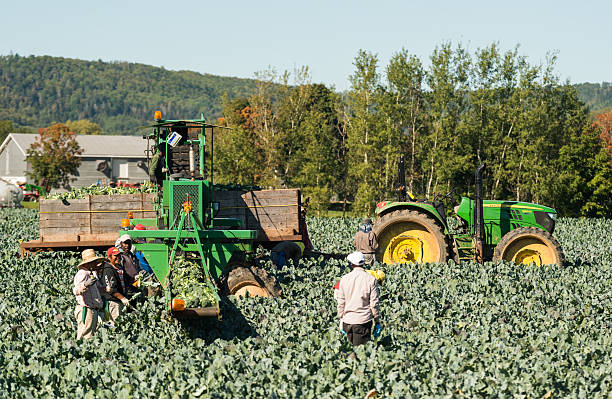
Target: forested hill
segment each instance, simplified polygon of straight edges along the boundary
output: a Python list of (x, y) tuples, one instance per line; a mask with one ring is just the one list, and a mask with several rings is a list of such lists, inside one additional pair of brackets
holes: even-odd
[[(136, 134), (134, 127), (149, 123), (155, 110), (161, 109), (165, 118), (197, 118), (202, 111), (207, 119), (212, 120), (221, 115), (221, 98), (225, 92), (230, 99), (250, 96), (255, 90), (255, 80), (210, 75), (187, 71), (170, 71), (163, 68), (124, 62), (87, 61), (49, 56), (27, 56), (10, 55), (0, 57), (0, 120), (11, 120), (15, 125), (43, 127), (55, 122), (86, 119), (99, 123), (106, 134)], [(590, 83), (576, 84), (580, 99), (590, 106), (592, 111), (605, 110), (612, 107), (612, 83)]]
[(604, 82), (602, 83), (587, 83), (575, 84), (579, 97), (583, 101), (590, 107), (591, 111), (604, 111), (612, 108), (612, 83), (608, 82)]
[(41, 127), (46, 126), (53, 122), (86, 119), (99, 123), (107, 134), (135, 134), (135, 127), (151, 121), (155, 110), (161, 109), (165, 118), (197, 118), (202, 111), (208, 120), (221, 115), (221, 97), (226, 92), (230, 98), (250, 96), (255, 88), (255, 80), (216, 76), (186, 71), (170, 71), (162, 68), (139, 64), (123, 62), (86, 61), (59, 57), (41, 56), (22, 57), (17, 55), (0, 56), (0, 120), (11, 120), (18, 125)]

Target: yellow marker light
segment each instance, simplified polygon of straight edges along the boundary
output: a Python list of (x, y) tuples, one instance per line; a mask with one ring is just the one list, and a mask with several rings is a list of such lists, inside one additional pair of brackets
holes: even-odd
[(176, 298), (172, 300), (172, 306), (171, 306), (173, 311), (181, 311), (185, 310), (185, 300)]
[(160, 120), (162, 119), (161, 112), (162, 111), (155, 111), (154, 118), (156, 120)]

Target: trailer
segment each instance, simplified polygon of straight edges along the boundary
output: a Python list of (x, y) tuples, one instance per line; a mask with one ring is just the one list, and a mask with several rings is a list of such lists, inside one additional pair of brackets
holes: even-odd
[[(78, 251), (89, 248), (104, 250), (115, 244), (123, 220), (129, 218), (131, 227), (139, 220), (156, 218), (155, 194), (145, 194), (97, 195), (88, 195), (81, 199), (58, 200), (52, 199), (41, 199), (39, 203), (39, 239), (20, 243), (22, 257), (32, 252), (53, 251)], [(297, 189), (279, 189), (275, 190), (229, 190), (216, 192), (215, 201), (219, 202), (219, 208), (215, 216), (219, 218), (234, 218), (240, 220), (242, 228), (257, 231), (255, 243), (269, 249), (279, 241), (302, 241), (307, 234), (304, 217), (305, 211), (302, 205), (301, 191)], [(218, 229), (225, 228), (219, 225)]]

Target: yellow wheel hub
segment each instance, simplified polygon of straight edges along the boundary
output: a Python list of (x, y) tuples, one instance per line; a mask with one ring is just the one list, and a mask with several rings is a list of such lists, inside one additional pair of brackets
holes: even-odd
[(514, 260), (514, 263), (519, 264), (530, 264), (532, 263), (538, 266), (542, 265), (542, 261), (539, 252), (528, 249), (522, 250), (517, 253)]
[(388, 254), (384, 256), (394, 260), (394, 263), (416, 263), (422, 261), (423, 253), (423, 243), (419, 239), (406, 234), (401, 234), (401, 235), (394, 237), (387, 248)]
[(247, 295), (247, 292), (250, 297), (258, 296), (263, 297), (269, 297), (268, 291), (261, 287), (254, 282), (245, 282), (234, 289), (232, 294), (238, 297), (243, 297)]
[(552, 264), (557, 262), (554, 250), (546, 245), (545, 243), (535, 237), (521, 237), (510, 244), (504, 252), (503, 259), (514, 262), (516, 264), (535, 264), (536, 266), (540, 266), (544, 264)]
[(440, 246), (435, 236), (421, 224), (414, 222), (405, 222), (395, 224), (389, 227), (383, 232), (379, 238), (379, 243), (380, 247), (383, 252), (383, 263), (390, 264), (415, 263), (436, 262), (440, 261)]

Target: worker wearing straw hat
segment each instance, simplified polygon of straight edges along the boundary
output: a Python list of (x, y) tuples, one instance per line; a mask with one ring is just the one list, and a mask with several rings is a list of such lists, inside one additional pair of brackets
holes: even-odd
[(73, 291), (77, 304), (75, 311), (75, 315), (77, 322), (77, 340), (82, 339), (89, 339), (96, 330), (98, 326), (98, 318), (99, 314), (103, 309), (103, 303), (100, 291), (104, 287), (98, 284), (98, 279), (97, 272), (99, 272), (101, 264), (104, 258), (97, 256), (92, 248), (82, 251), (82, 260), (77, 266), (79, 269), (74, 278), (74, 286)]

